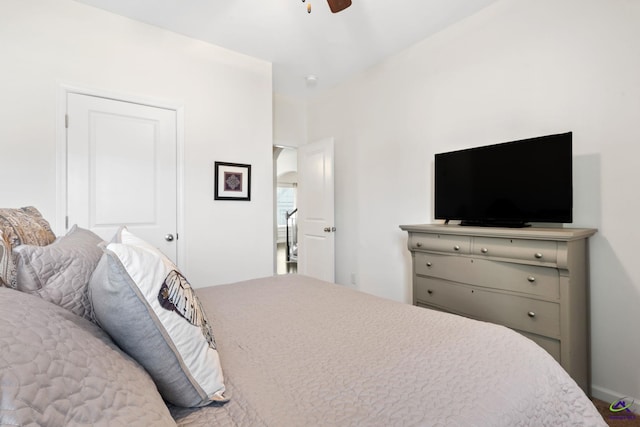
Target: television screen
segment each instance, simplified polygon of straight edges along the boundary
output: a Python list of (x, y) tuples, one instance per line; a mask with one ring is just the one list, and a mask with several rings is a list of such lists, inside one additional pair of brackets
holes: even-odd
[(572, 133), (569, 132), (438, 154), (435, 155), (435, 219), (460, 220), (462, 225), (500, 226), (525, 226), (528, 222), (572, 223)]

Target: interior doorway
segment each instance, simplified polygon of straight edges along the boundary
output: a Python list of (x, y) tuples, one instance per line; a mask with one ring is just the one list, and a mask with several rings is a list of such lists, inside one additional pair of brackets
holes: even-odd
[(297, 149), (293, 147), (285, 147), (275, 146), (274, 151), (275, 198), (276, 238), (276, 274), (289, 274), (297, 272), (298, 241), (297, 214), (297, 186), (298, 182), (297, 163)]

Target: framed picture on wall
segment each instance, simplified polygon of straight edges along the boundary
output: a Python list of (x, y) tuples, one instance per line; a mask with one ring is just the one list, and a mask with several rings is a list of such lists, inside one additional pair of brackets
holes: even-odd
[(251, 165), (247, 164), (220, 162), (215, 162), (214, 181), (214, 200), (230, 200), (249, 201), (251, 193)]

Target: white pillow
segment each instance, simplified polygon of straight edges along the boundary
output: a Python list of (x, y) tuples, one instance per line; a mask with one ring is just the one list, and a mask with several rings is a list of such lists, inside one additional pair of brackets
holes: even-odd
[(147, 369), (164, 398), (175, 405), (187, 407), (204, 406), (214, 401), (227, 402), (222, 370), (212, 331), (198, 298), (188, 282), (173, 263), (157, 249), (123, 228), (117, 234), (114, 242), (109, 244), (90, 281), (90, 295), (97, 322), (106, 330), (120, 347)]

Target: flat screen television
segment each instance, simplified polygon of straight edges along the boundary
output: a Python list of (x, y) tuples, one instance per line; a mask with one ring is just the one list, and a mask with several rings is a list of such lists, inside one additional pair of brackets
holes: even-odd
[(436, 219), (460, 220), (462, 225), (519, 227), (527, 226), (530, 222), (553, 223), (571, 223), (573, 200), (572, 175), (572, 133), (568, 132), (473, 148), (435, 154), (435, 176), (434, 215)]

